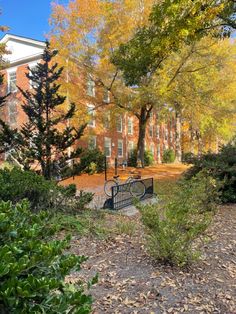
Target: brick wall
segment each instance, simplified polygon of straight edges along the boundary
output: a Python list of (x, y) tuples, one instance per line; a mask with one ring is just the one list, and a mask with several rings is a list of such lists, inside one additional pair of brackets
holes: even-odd
[[(117, 156), (120, 163), (128, 158), (128, 147), (132, 142), (134, 147), (136, 146), (138, 137), (138, 120), (135, 116), (131, 116), (126, 113), (122, 112), (112, 117), (108, 129), (105, 125), (104, 119), (111, 105), (106, 105), (106, 106), (95, 111), (95, 125), (86, 128), (83, 138), (77, 143), (83, 147), (88, 147), (88, 143), (92, 141), (96, 136), (96, 145), (100, 150), (104, 151), (105, 139), (110, 139), (111, 143), (111, 156), (107, 159), (112, 165)], [(175, 130), (175, 122), (174, 118), (170, 116), (167, 122), (160, 121), (158, 115), (154, 112), (147, 126), (146, 137), (146, 149), (153, 151), (155, 161), (160, 163), (164, 149), (169, 148), (174, 148)], [(7, 104), (4, 109), (1, 110), (1, 114), (6, 121), (10, 122), (9, 111), (10, 104), (15, 101), (15, 105), (17, 109), (16, 119), (15, 123), (11, 123), (12, 127), (19, 127), (26, 121), (26, 117), (21, 107), (23, 100), (22, 94), (18, 91), (10, 95), (7, 100)], [(27, 71), (27, 64), (17, 66), (16, 75), (17, 85), (23, 89), (29, 89), (30, 85), (25, 75)], [(92, 98), (84, 97), (80, 102), (80, 106), (85, 106), (84, 111), (87, 112), (87, 103), (98, 103)], [(97, 97), (101, 100), (103, 96), (103, 89), (96, 87), (95, 90), (95, 97)], [(7, 72), (3, 71), (5, 78), (5, 84), (1, 91), (3, 95), (7, 92)], [(119, 114), (122, 120), (122, 132), (118, 132), (116, 124), (119, 116)], [(118, 143), (123, 141), (123, 156), (118, 157)], [(133, 123), (133, 133), (129, 135), (128, 128), (128, 119), (132, 119)], [(86, 93), (86, 84), (84, 84), (84, 93)]]

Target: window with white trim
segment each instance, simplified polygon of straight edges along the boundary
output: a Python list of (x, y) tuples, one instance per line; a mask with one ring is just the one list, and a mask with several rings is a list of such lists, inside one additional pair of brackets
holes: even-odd
[(168, 141), (168, 136), (169, 134), (167, 126), (165, 128), (165, 141)]
[(150, 150), (153, 156), (155, 155), (155, 148), (153, 143), (151, 143), (150, 148)]
[(133, 135), (133, 119), (132, 118), (128, 118), (128, 133), (129, 135)]
[(118, 157), (123, 157), (123, 140), (119, 139), (118, 142)]
[(16, 75), (16, 71), (12, 71), (8, 73), (8, 92), (16, 92), (17, 90)]
[(150, 119), (152, 122), (153, 116), (153, 111), (151, 111), (150, 114)]
[(111, 118), (110, 113), (105, 113), (104, 118), (104, 126), (107, 130), (108, 129), (110, 128), (110, 124)]
[(106, 157), (111, 157), (111, 138), (109, 138), (105, 137), (104, 140), (104, 153)]
[(156, 125), (156, 138), (158, 138), (159, 140), (160, 136), (160, 126)]
[(161, 151), (160, 144), (158, 144), (157, 147), (157, 157), (160, 162), (161, 155)]
[(12, 125), (10, 124), (15, 124), (17, 121), (17, 101), (13, 99), (14, 100), (9, 101), (8, 104), (8, 110), (9, 124)]
[(88, 122), (88, 126), (93, 127), (95, 127), (95, 109), (94, 111), (95, 106), (93, 105), (87, 105), (89, 118), (90, 118)]
[(103, 100), (105, 103), (109, 103), (110, 101), (110, 94), (109, 90), (105, 89), (104, 88)]
[(128, 143), (128, 147), (127, 152), (128, 150), (128, 155), (131, 155), (132, 151), (133, 153), (134, 147), (134, 142), (133, 141), (129, 141)]
[(88, 148), (91, 149), (91, 150), (96, 148), (96, 136), (90, 136), (88, 142)]
[(116, 121), (116, 126), (117, 132), (122, 132), (123, 128), (123, 124), (122, 117), (121, 115), (118, 115)]
[(87, 85), (87, 95), (91, 97), (95, 97), (95, 83), (90, 76), (89, 78), (88, 76)]
[(149, 126), (149, 136), (152, 137), (153, 137), (153, 126), (151, 123)]
[[(38, 87), (38, 83), (31, 80), (30, 80), (29, 84), (30, 82), (30, 87), (32, 90), (33, 87), (36, 88)], [(30, 73), (33, 69), (34, 72), (37, 68), (37, 65), (34, 65), (30, 67)], [(32, 74), (31, 72), (30, 74)]]

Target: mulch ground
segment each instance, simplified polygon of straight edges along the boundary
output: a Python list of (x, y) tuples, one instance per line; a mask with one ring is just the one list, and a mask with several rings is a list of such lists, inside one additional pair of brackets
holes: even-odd
[[(73, 239), (71, 250), (77, 254), (84, 254), (89, 256), (88, 262), (84, 263), (82, 271), (69, 277), (68, 281), (75, 281), (78, 277), (86, 280), (99, 272), (99, 281), (91, 290), (94, 300), (94, 314), (108, 313), (113, 314), (129, 314), (185, 313), (213, 313), (232, 314), (236, 312), (236, 205), (221, 207), (207, 233), (208, 240), (206, 244), (202, 244), (202, 259), (188, 269), (176, 269), (166, 266), (155, 264), (145, 251), (142, 227), (139, 224), (139, 217), (123, 218), (136, 220), (139, 227), (133, 236), (120, 235), (104, 240), (91, 238)], [(116, 215), (107, 215), (109, 224), (115, 223)]]
[[(157, 180), (174, 179), (178, 178), (188, 167), (182, 164), (161, 164), (150, 167), (147, 167), (143, 169), (139, 169), (143, 178), (152, 177)], [(105, 176), (103, 172), (98, 174), (88, 175), (89, 174), (84, 174), (67, 179), (60, 182), (61, 185), (67, 185), (72, 183), (76, 184), (78, 190), (92, 191), (97, 194), (103, 193), (103, 188), (105, 180)], [(127, 167), (124, 171), (122, 168), (117, 169), (120, 176), (120, 180), (126, 180), (130, 175), (130, 171), (137, 170), (134, 168)], [(108, 171), (107, 178), (112, 179), (114, 175), (114, 169), (110, 168)]]

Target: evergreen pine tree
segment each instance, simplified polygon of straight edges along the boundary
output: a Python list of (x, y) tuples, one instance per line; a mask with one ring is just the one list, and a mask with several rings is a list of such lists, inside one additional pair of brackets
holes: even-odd
[(70, 108), (65, 112), (62, 108), (66, 98), (58, 93), (60, 86), (57, 82), (64, 68), (58, 68), (58, 64), (51, 61), (58, 52), (50, 49), (50, 44), (46, 41), (46, 47), (42, 56), (42, 62), (38, 63), (36, 67), (32, 69), (28, 68), (29, 72), (26, 75), (31, 83), (32, 89), (25, 91), (18, 87), (25, 99), (21, 106), (27, 117), (27, 122), (23, 124), (19, 130), (10, 128), (4, 121), (0, 119), (0, 124), (1, 128), (0, 135), (0, 152), (14, 151), (14, 157), (23, 165), (25, 169), (29, 169), (31, 165), (37, 162), (40, 166), (42, 175), (49, 180), (52, 176), (53, 172), (53, 167), (59, 157), (61, 161), (65, 162), (70, 159), (78, 157), (81, 152), (81, 148), (77, 147), (73, 151), (69, 156), (68, 152), (68, 148), (72, 146), (81, 137), (86, 126), (85, 124), (77, 128), (70, 126), (68, 122), (75, 114), (75, 104), (70, 104)]

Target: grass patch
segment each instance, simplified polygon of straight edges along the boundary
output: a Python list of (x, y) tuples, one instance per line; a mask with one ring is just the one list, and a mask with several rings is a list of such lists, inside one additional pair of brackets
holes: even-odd
[(59, 213), (53, 216), (52, 223), (56, 225), (58, 231), (63, 231), (67, 232), (81, 236), (94, 236), (103, 238), (109, 235), (111, 232), (105, 223), (105, 213), (102, 211), (86, 210), (78, 215), (74, 215), (66, 213)]
[(137, 229), (137, 225), (134, 221), (130, 220), (125, 220), (123, 217), (123, 219), (116, 222), (115, 228), (118, 234), (125, 234), (131, 237), (134, 235)]
[(167, 197), (172, 195), (177, 181), (173, 179), (169, 179), (171, 180), (155, 180), (154, 183), (154, 191), (157, 195), (158, 196), (162, 198), (163, 197)]

